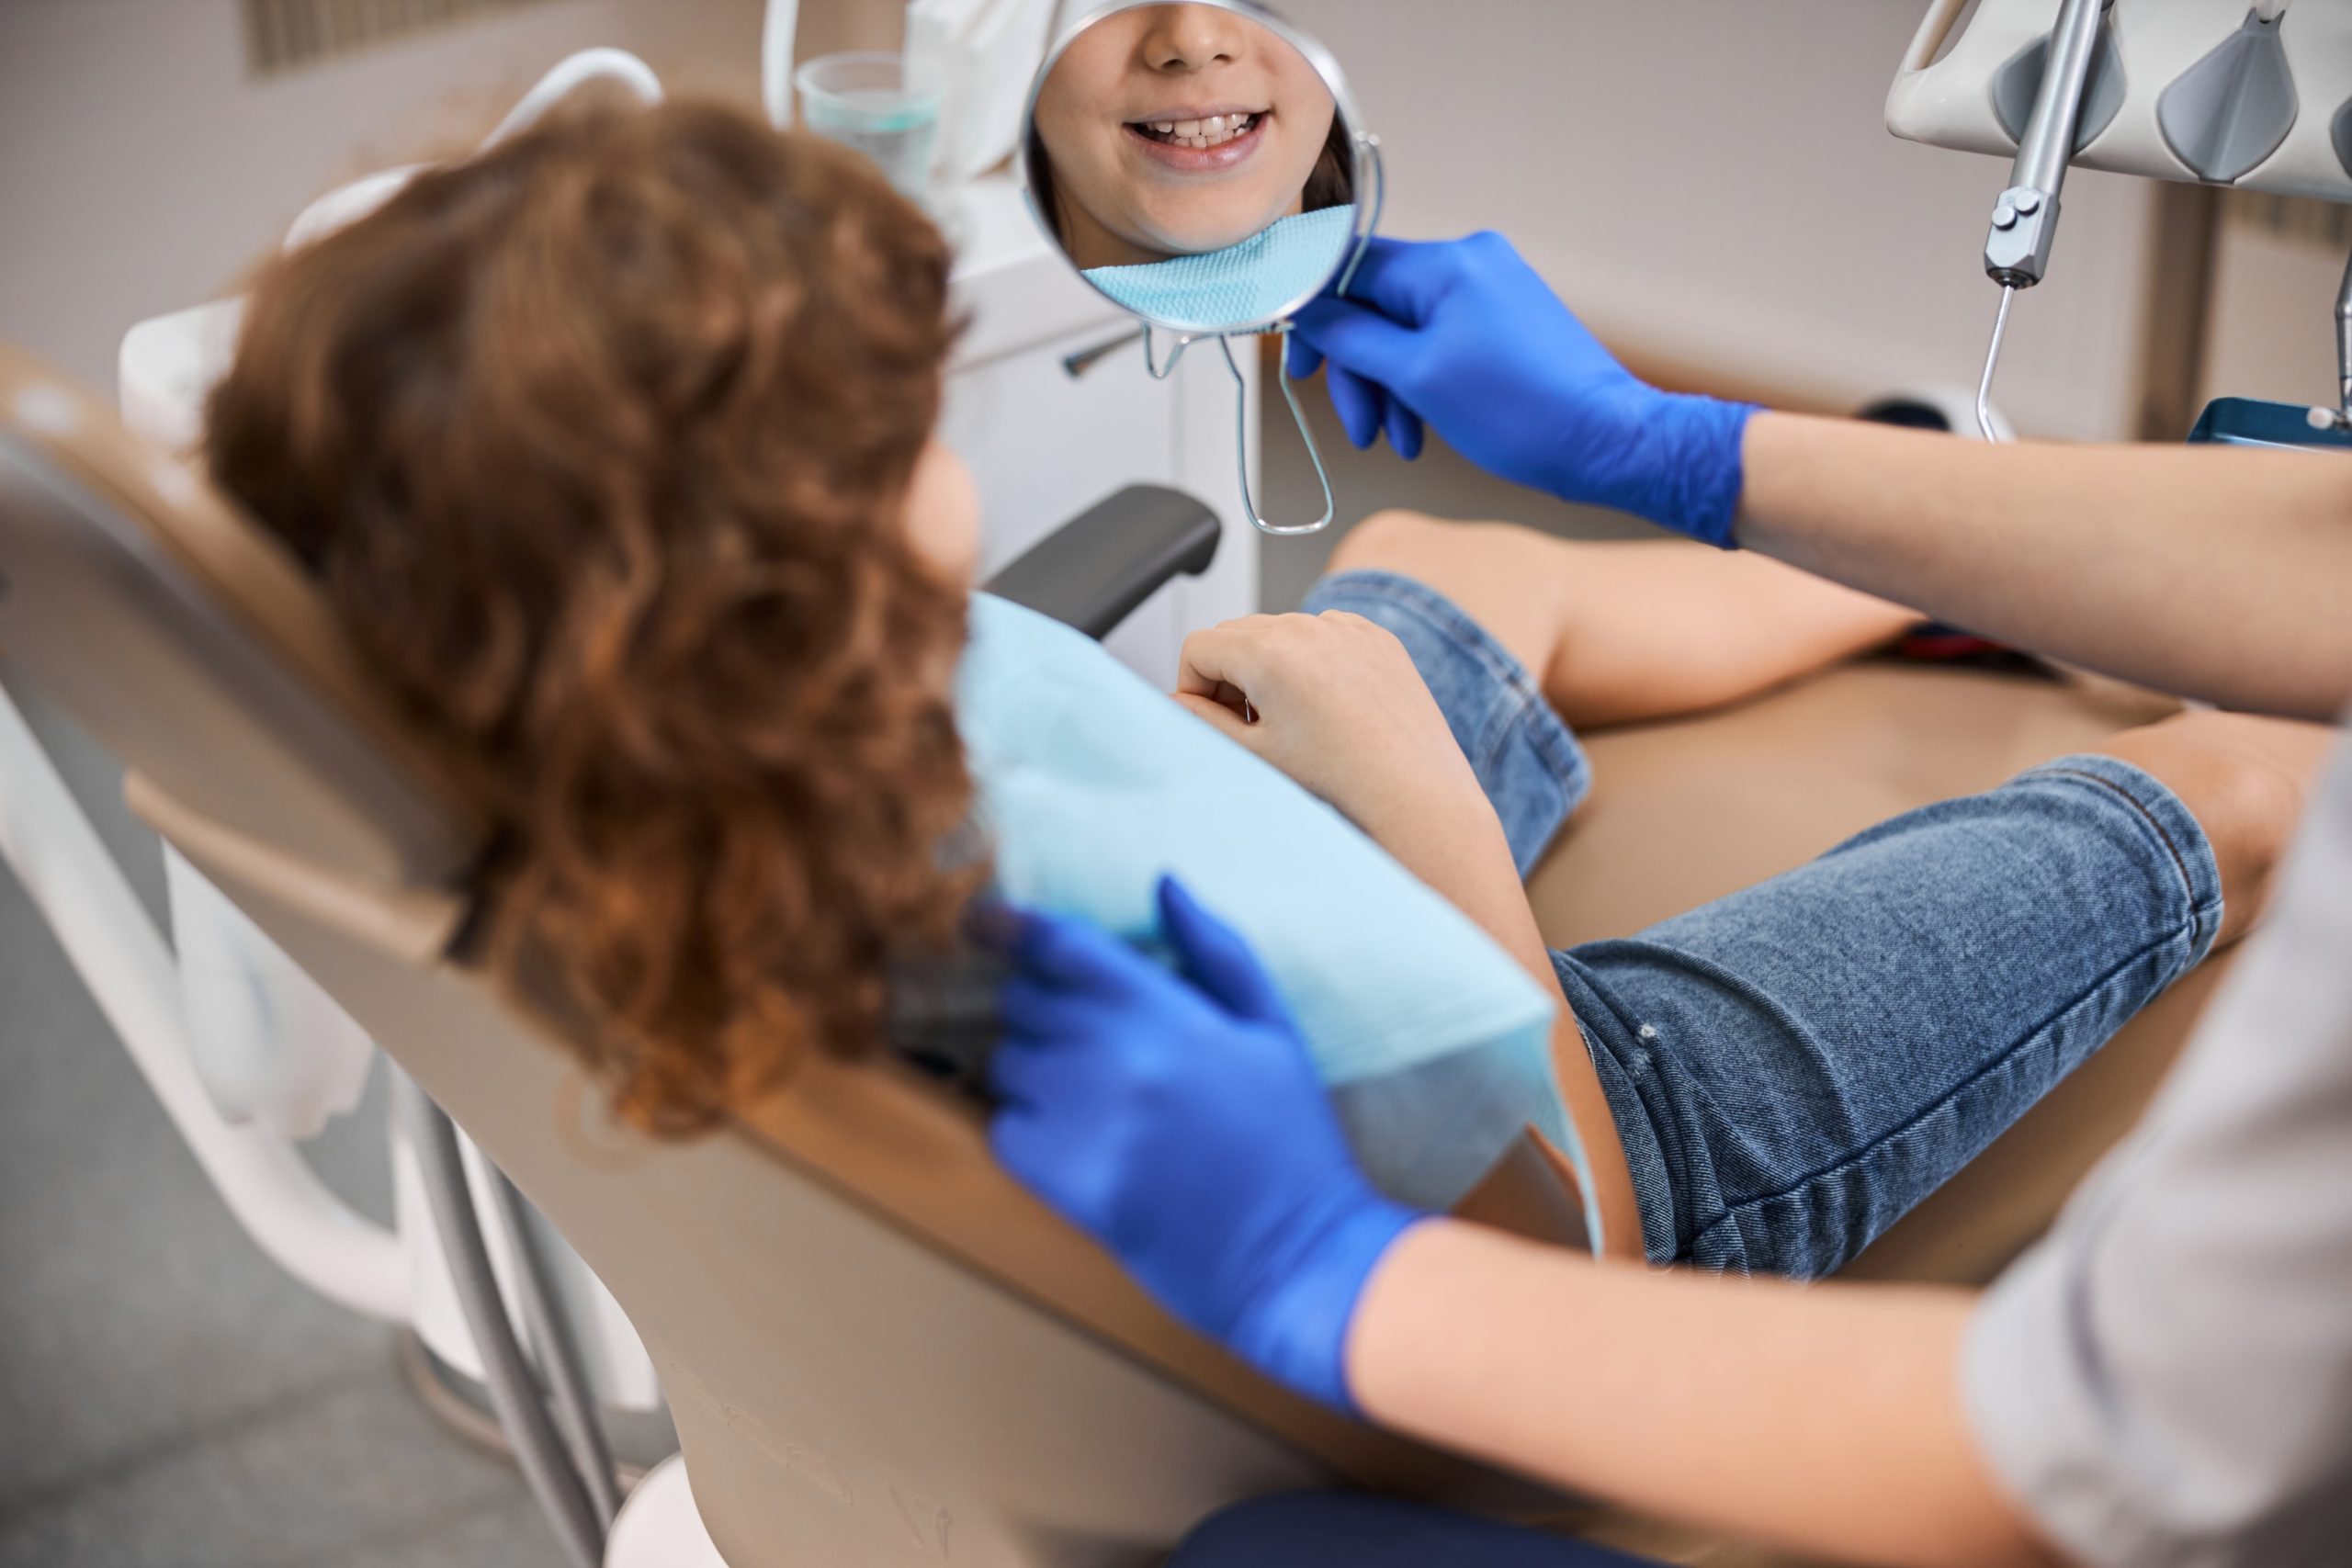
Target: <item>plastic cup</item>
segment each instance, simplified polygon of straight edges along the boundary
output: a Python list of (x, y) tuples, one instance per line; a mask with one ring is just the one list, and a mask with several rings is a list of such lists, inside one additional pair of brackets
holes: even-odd
[(852, 51), (809, 61), (795, 73), (803, 125), (809, 130), (863, 152), (878, 164), (898, 190), (920, 202), (927, 199), (943, 96), (937, 87), (914, 84), (909, 80), (904, 55), (893, 52)]

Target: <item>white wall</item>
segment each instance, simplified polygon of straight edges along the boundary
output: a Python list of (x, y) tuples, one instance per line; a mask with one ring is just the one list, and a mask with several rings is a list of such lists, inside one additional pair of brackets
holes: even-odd
[[(1294, 0), (1288, 10), (1334, 45), (1389, 152), (1395, 232), (1437, 235), (1491, 226), (1508, 232), (1604, 335), (1640, 354), (1841, 404), (1904, 382), (1974, 383), (1997, 298), (1980, 264), (1986, 216), (2007, 172), (1995, 161), (1901, 143), (1883, 130), (1883, 98), (1924, 6), (1885, 0), (1477, 0), (1437, 7), (1417, 0)], [(2149, 202), (2145, 187), (2105, 175), (2072, 181), (2054, 279), (2021, 308), (2003, 400), (2028, 428), (2078, 436), (2122, 434), (2135, 406), (2127, 385), (2143, 293), (2139, 246)]]
[(2206, 360), (2207, 396), (2232, 395), (2335, 406), (2340, 394), (2332, 306), (2344, 276), (2346, 257), (2311, 241), (2284, 237), (2253, 227), (2232, 227), (2217, 257), (2217, 288)]
[[(1433, 236), (1493, 226), (1509, 231), (1605, 334), (1646, 357), (1835, 405), (1905, 383), (1973, 384), (1996, 299), (1978, 263), (1985, 212), (2006, 173), (1996, 161), (1900, 143), (1883, 131), (1883, 99), (1924, 0), (1281, 0), (1283, 9), (1335, 47), (1387, 149), (1393, 175), (1392, 232)], [(761, 0), (556, 0), (263, 84), (244, 79), (236, 0), (0, 0), (0, 333), (109, 389), (120, 333), (134, 321), (224, 292), (314, 194), (349, 175), (472, 138), (544, 67), (572, 48), (605, 41), (644, 52), (672, 82), (751, 97)], [(2028, 431), (2078, 437), (2130, 431), (2150, 187), (2113, 176), (2076, 175), (2053, 280), (2021, 306), (2001, 396)], [(2325, 314), (2341, 261), (2289, 243), (2233, 241), (2223, 256), (2212, 384), (2230, 389), (2321, 398), (2332, 381)], [(804, 42), (888, 42), (898, 0), (806, 0)]]
[[(1980, 264), (1988, 212), (2008, 172), (2000, 161), (1899, 142), (1883, 129), (1885, 96), (1925, 0), (1287, 0), (1282, 9), (1333, 46), (1386, 148), (1392, 178), (1390, 231), (1432, 237), (1492, 226), (1509, 233), (1600, 331), (1628, 352), (1838, 406), (1905, 383), (1975, 384), (1998, 297)], [(2082, 438), (2132, 434), (2153, 186), (2116, 175), (2075, 175), (2052, 281), (2019, 303), (2000, 400), (2028, 433)], [(2256, 249), (2230, 252), (2222, 373), (2243, 385), (2312, 387), (2341, 258), (2283, 256)]]
[(576, 48), (610, 43), (643, 54), (669, 84), (755, 99), (761, 0), (563, 0), (468, 22), (264, 82), (246, 79), (236, 0), (0, 0), (0, 335), (109, 390), (121, 334), (134, 321), (230, 291), (239, 274), (270, 246), (311, 197), (349, 175), (469, 142), (548, 67)]

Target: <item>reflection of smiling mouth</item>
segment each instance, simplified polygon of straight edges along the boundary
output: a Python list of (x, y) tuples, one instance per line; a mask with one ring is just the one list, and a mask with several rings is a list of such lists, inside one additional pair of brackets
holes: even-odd
[(1127, 123), (1124, 130), (1147, 155), (1160, 165), (1189, 174), (1227, 170), (1247, 160), (1265, 141), (1265, 128), (1272, 117), (1270, 110), (1256, 113), (1213, 115), (1195, 118), (1162, 119)]
[(1261, 116), (1255, 114), (1217, 114), (1203, 118), (1141, 122), (1133, 128), (1164, 143), (1205, 150), (1249, 133)]

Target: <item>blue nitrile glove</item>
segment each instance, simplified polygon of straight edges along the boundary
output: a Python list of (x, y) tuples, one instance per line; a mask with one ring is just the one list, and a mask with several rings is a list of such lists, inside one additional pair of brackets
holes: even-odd
[(1500, 235), (1484, 233), (1461, 241), (1426, 244), (1375, 238), (1344, 299), (1328, 294), (1306, 306), (1294, 321), (1290, 371), (1301, 378), (1328, 359), (1332, 400), (1353, 443), (1367, 448), (1384, 427), (1401, 456), (1418, 455), (1424, 420), (1457, 450), (1497, 476), (1576, 502), (1609, 506), (1727, 548), (1743, 487), (1742, 439), (1754, 406), (1654, 389), (1619, 365)]
[(1000, 991), (1004, 1034), (990, 1068), (1001, 1105), (990, 1130), (998, 1160), (1055, 1210), (1102, 1242), (1164, 1307), (1280, 1382), (1340, 1409), (1353, 1409), (1343, 1370), (1346, 1332), (1365, 1281), (1392, 1242), (1420, 1216), (1376, 1193), (1357, 1167), (1306, 1050), (1272, 984), (1240, 938), (1204, 911), (1170, 878), (1159, 886), (1163, 930), (1183, 972), (1174, 975), (1095, 926), (1049, 916), (1023, 916), (1013, 947), (1014, 975)]

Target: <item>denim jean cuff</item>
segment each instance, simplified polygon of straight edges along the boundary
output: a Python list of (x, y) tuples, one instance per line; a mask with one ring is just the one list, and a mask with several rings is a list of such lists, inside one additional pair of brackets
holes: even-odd
[(1311, 588), (1301, 608), (1309, 615), (1336, 610), (1359, 615), (1392, 631), (1404, 642), (1500, 818), (1521, 874), (1526, 874), (1592, 786), (1589, 761), (1531, 671), (1481, 624), (1442, 593), (1414, 579), (1382, 570), (1351, 570), (1327, 577)]
[(2019, 774), (2013, 784), (2045, 781), (2075, 785), (2120, 811), (2129, 811), (2161, 863), (2176, 867), (2194, 927), (2188, 967), (2201, 962), (2211, 951), (2224, 920), (2222, 887), (2217, 859), (2200, 822), (2171, 789), (2143, 769), (2112, 756), (2087, 753), (2064, 756)]

